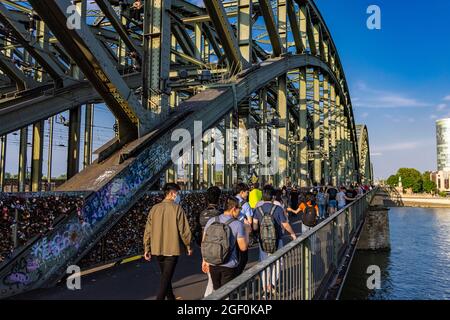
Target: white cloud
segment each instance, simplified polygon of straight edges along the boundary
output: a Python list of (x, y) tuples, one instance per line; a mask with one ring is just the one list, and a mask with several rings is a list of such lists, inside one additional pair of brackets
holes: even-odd
[(370, 115), (369, 114), (368, 112), (365, 112), (361, 114), (361, 118), (365, 119), (366, 118)]
[(405, 94), (383, 90), (374, 89), (370, 88), (363, 82), (356, 83), (356, 94), (362, 94), (352, 101), (356, 102), (352, 104), (356, 107), (369, 108), (395, 108), (418, 107), (427, 107), (432, 105), (432, 104), (417, 99), (413, 97), (408, 96)]
[(450, 101), (450, 95), (449, 95), (445, 97), (442, 99), (445, 101)]
[(442, 111), (446, 109), (447, 108), (447, 104), (443, 103), (438, 105), (437, 104), (436, 110), (438, 111)]
[(434, 120), (438, 118), (436, 115), (432, 114), (430, 116), (431, 121), (432, 120)]
[(371, 157), (376, 156), (381, 156), (384, 154), (380, 152), (376, 152), (374, 153), (370, 153), (370, 155)]
[(410, 141), (400, 142), (389, 144), (385, 144), (379, 147), (375, 146), (373, 148), (374, 153), (384, 152), (389, 151), (393, 151), (412, 150), (416, 149), (433, 144), (436, 142), (433, 140), (418, 140), (416, 141)]

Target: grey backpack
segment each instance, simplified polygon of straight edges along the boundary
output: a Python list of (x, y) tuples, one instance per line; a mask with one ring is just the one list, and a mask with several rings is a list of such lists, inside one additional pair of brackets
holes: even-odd
[(230, 244), (230, 239), (232, 231), (229, 225), (236, 220), (232, 218), (224, 223), (220, 222), (219, 217), (215, 217), (213, 223), (209, 225), (205, 232), (205, 237), (203, 242), (201, 246), (201, 250), (203, 258), (206, 262), (212, 265), (220, 265), (226, 263), (230, 257), (231, 253), (234, 248), (234, 244)]
[(276, 205), (273, 204), (269, 213), (264, 212), (261, 206), (256, 209), (260, 212), (262, 217), (262, 221), (260, 223), (260, 242), (261, 248), (265, 253), (273, 254), (277, 249), (277, 238), (278, 240), (277, 231), (275, 226), (275, 222), (273, 214), (276, 208)]

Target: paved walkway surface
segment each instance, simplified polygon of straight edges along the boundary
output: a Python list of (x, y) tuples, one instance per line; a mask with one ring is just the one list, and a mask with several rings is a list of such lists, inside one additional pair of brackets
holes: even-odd
[[(79, 299), (96, 300), (136, 300), (155, 299), (159, 287), (160, 275), (159, 268), (155, 260), (148, 262), (142, 259), (134, 261), (95, 272), (94, 272), (81, 277), (81, 290), (69, 290), (64, 283), (52, 288), (36, 290), (16, 297), (16, 299), (47, 300), (61, 299), (62, 300), (75, 300)], [(203, 274), (201, 270), (201, 261), (200, 248), (195, 248), (193, 256), (181, 256), (177, 265), (173, 280), (173, 286), (175, 294), (179, 299), (188, 300), (195, 300), (202, 299), (207, 283), (207, 275)], [(249, 262), (246, 268), (250, 268), (258, 262), (258, 247), (256, 246), (249, 249)], [(297, 235), (300, 234), (301, 224), (298, 218), (293, 218), (291, 222)]]

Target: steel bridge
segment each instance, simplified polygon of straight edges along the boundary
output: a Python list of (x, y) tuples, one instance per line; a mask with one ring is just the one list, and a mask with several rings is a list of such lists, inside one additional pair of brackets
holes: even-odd
[[(372, 178), (367, 127), (355, 125), (351, 99), (342, 64), (330, 32), (314, 2), (307, 0), (240, 0), (234, 1), (204, 0), (204, 8), (183, 0), (144, 0), (142, 12), (132, 10), (132, 0), (34, 0), (24, 1), (2, 0), (0, 6), (0, 187), (4, 188), (8, 136), (19, 134), (18, 191), (42, 192), (44, 144), (48, 144), (47, 179), (51, 180), (54, 118), (68, 111), (67, 180), (58, 190), (88, 192), (82, 212), (84, 224), (80, 223), (75, 213), (60, 223), (50, 232), (17, 251), (12, 259), (0, 267), (1, 280), (13, 272), (26, 273), (27, 281), (14, 288), (2, 286), (1, 297), (56, 283), (63, 275), (67, 265), (76, 264), (96, 242), (102, 233), (112, 227), (143, 193), (164, 177), (167, 182), (177, 180), (178, 166), (172, 162), (171, 151), (178, 142), (171, 139), (174, 129), (186, 129), (193, 138), (197, 135), (194, 123), (201, 120), (203, 130), (214, 128), (223, 134), (223, 158), (233, 159), (223, 163), (221, 181), (217, 180), (218, 167), (195, 152), (189, 153), (196, 161), (186, 167), (191, 189), (220, 182), (226, 189), (239, 179), (246, 180), (256, 174), (262, 182), (270, 182), (279, 186), (291, 182), (303, 187), (331, 182), (336, 185), (354, 182), (370, 183)], [(277, 171), (275, 175), (265, 176), (257, 165), (237, 161), (239, 150), (243, 150), (245, 160), (251, 159), (249, 143), (245, 135), (229, 136), (226, 129), (253, 129), (269, 132), (276, 128), (279, 135)], [(115, 133), (107, 143), (94, 152), (98, 157), (93, 162), (94, 109), (103, 102), (116, 120)], [(58, 250), (48, 250), (49, 243), (58, 242)], [(211, 139), (199, 146), (204, 150), (212, 144)], [(27, 156), (27, 144), (31, 144), (31, 160)], [(27, 176), (27, 164), (31, 162), (31, 175)], [(47, 138), (44, 128), (50, 129)], [(29, 129), (33, 135), (29, 143)]]

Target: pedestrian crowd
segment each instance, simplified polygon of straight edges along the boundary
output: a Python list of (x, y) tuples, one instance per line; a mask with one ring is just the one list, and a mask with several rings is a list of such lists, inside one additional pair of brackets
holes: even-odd
[[(180, 186), (171, 182), (164, 186), (164, 200), (151, 208), (146, 223), (143, 243), (145, 259), (149, 261), (154, 257), (158, 262), (161, 272), (160, 290), (156, 299), (175, 299), (171, 282), (178, 261), (178, 257), (183, 252), (192, 255), (194, 241), (200, 245), (202, 257), (202, 271), (208, 275), (208, 283), (205, 294), (207, 296), (241, 274), (247, 265), (249, 245), (257, 244), (259, 248), (259, 261), (263, 261), (286, 244), (286, 237), (295, 240), (297, 236), (290, 222), (295, 216), (300, 218), (303, 234), (331, 215), (340, 210), (363, 194), (369, 191), (371, 187), (359, 185), (346, 187), (316, 186), (310, 189), (292, 187), (275, 188), (271, 185), (265, 185), (261, 190), (258, 183), (249, 186), (243, 182), (237, 184), (232, 195), (226, 196), (225, 201), (221, 202), (222, 190), (215, 186), (207, 189), (205, 202), (196, 204), (197, 208), (206, 207), (198, 216), (193, 217), (195, 233), (190, 226), (187, 212), (179, 203)], [(271, 281), (265, 279), (265, 272), (262, 276), (262, 282), (264, 295), (276, 293), (277, 289), (275, 285), (279, 275), (282, 262), (278, 261), (276, 266), (271, 271)]]

